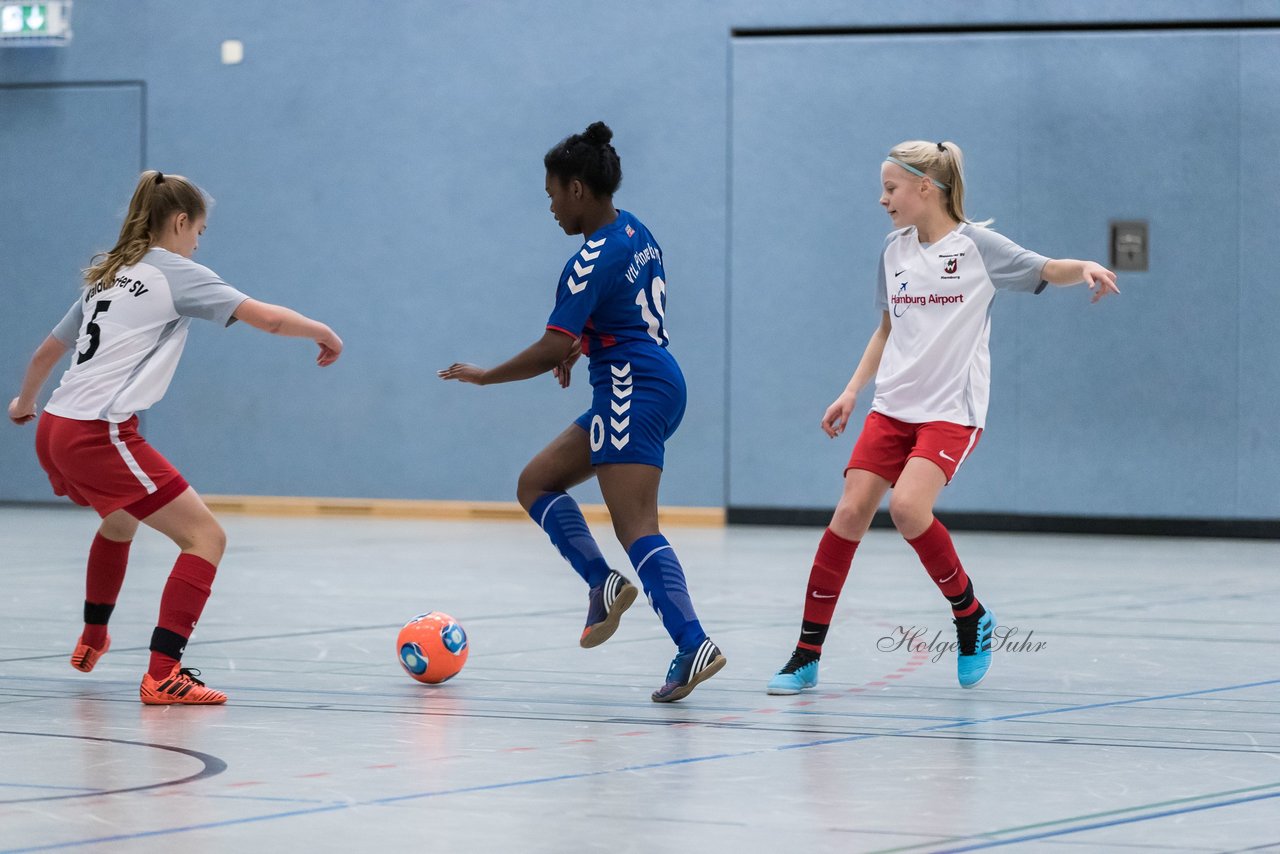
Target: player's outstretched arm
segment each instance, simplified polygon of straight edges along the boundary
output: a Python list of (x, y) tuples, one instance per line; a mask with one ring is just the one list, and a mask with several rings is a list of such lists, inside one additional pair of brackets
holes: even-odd
[(481, 385), (518, 381), (534, 377), (560, 367), (569, 359), (575, 348), (579, 346), (576, 339), (562, 332), (548, 328), (540, 339), (510, 359), (493, 368), (486, 369), (467, 363), (455, 363), (445, 369), (438, 371), (438, 376), (442, 379)]
[(882, 312), (881, 322), (870, 338), (854, 374), (845, 389), (827, 409), (820, 426), (828, 436), (833, 438), (841, 434), (847, 426), (859, 392), (876, 375), (891, 328), (891, 323), (888, 312)]
[(37, 349), (30, 360), (19, 394), (9, 403), (8, 416), (13, 423), (21, 425), (33, 420), (37, 413), (36, 401), (40, 391), (55, 366), (67, 352), (69, 348), (52, 336), (48, 336)]
[(1068, 286), (1080, 283), (1086, 283), (1092, 292), (1091, 302), (1095, 303), (1108, 294), (1119, 294), (1115, 273), (1095, 262), (1072, 259), (1053, 259), (1045, 264), (1042, 273), (1042, 278), (1051, 284), (1058, 286)]
[(573, 366), (581, 355), (581, 338), (576, 338), (573, 342), (568, 356), (565, 360), (555, 367), (552, 372), (554, 377), (562, 388), (569, 387), (571, 380), (571, 375)]
[(237, 308), (233, 314), (239, 320), (255, 328), (272, 334), (290, 337), (310, 338), (320, 347), (316, 362), (323, 367), (335, 363), (343, 349), (343, 343), (330, 327), (318, 321), (310, 319), (291, 309), (247, 298)]

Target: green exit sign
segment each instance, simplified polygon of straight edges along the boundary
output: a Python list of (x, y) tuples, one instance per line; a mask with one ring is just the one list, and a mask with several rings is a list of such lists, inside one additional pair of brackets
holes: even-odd
[(0, 0), (0, 46), (60, 45), (69, 42), (71, 37), (70, 24), (71, 0), (53, 0), (43, 3), (8, 2)]

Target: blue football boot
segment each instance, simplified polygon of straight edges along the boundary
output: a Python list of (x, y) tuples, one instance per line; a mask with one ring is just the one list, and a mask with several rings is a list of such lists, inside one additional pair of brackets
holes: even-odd
[(957, 674), (960, 685), (965, 688), (973, 687), (981, 681), (989, 669), (992, 658), (992, 636), (996, 624), (993, 613), (984, 610), (981, 616), (955, 619), (959, 652), (957, 659)]
[(797, 648), (789, 660), (768, 683), (767, 693), (771, 695), (795, 695), (805, 689), (815, 687), (818, 682), (819, 655), (811, 651)]

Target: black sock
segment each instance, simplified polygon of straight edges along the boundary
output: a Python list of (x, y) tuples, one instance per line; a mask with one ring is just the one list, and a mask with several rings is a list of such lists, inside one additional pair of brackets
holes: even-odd
[(829, 629), (829, 625), (806, 620), (803, 620), (801, 633), (796, 650), (813, 654), (813, 659), (817, 659), (820, 655), (822, 646)]
[(961, 594), (954, 597), (947, 597), (954, 615), (958, 619), (980, 618), (984, 611), (980, 604), (971, 613), (967, 613), (961, 618), (960, 612), (968, 611), (976, 602), (974, 594), (972, 581), (970, 580)]

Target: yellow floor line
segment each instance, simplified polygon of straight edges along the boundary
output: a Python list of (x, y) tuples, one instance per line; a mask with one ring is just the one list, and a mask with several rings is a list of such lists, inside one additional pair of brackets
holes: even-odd
[[(527, 520), (528, 516), (517, 502), (494, 502), (439, 500), (377, 499), (223, 495), (202, 495), (206, 503), (214, 512), (277, 516), (363, 516), (383, 518), (447, 519), (460, 520)], [(724, 509), (707, 507), (660, 507), (659, 512), (661, 524), (686, 526), (719, 527), (726, 525)], [(582, 505), (583, 516), (591, 523), (608, 523), (610, 518), (605, 505)]]

